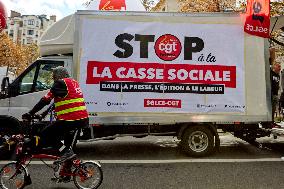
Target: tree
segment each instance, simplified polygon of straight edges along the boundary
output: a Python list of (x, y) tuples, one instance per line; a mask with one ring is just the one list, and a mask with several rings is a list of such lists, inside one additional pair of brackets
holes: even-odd
[(142, 3), (147, 11), (150, 11), (151, 10), (154, 5), (155, 7), (155, 5), (157, 2), (157, 0), (141, 0)]
[(25, 68), (39, 56), (39, 53), (37, 45), (33, 44), (29, 45), (24, 45), (22, 46), (19, 44), (14, 43), (5, 32), (1, 32), (0, 35), (0, 66), (8, 66), (8, 67), (15, 75), (19, 75)]

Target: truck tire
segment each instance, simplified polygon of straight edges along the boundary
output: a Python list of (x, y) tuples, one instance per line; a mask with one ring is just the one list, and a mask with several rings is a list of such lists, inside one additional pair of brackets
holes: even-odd
[(181, 146), (182, 150), (190, 156), (195, 157), (201, 157), (206, 156), (210, 154), (214, 151), (214, 136), (210, 129), (206, 126), (200, 126), (202, 125), (198, 126), (191, 126), (184, 130), (184, 132), (181, 139)]

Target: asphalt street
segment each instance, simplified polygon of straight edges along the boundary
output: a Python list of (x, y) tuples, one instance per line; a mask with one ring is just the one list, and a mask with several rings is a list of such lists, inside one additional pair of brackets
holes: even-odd
[[(284, 162), (234, 162), (226, 163), (228, 162), (211, 163), (196, 162), (192, 163), (182, 163), (148, 164), (102, 164), (104, 173), (104, 179), (100, 189), (174, 189), (176, 188), (181, 189), (279, 189), (284, 188), (284, 181), (283, 177), (284, 173)], [(57, 184), (50, 181), (49, 179), (53, 172), (42, 165), (33, 165), (30, 169), (31, 175), (33, 182), (31, 186), (25, 187), (31, 189), (47, 188), (56, 189), (75, 188), (74, 183), (62, 184)]]
[[(110, 141), (86, 142), (79, 143), (77, 153), (81, 159), (88, 160), (98, 160), (101, 162), (104, 174), (104, 179), (100, 188), (107, 189), (169, 189), (171, 188), (192, 189), (279, 189), (284, 188), (284, 162), (280, 159), (284, 152), (284, 138), (275, 139), (268, 137), (260, 140), (265, 148), (259, 149), (247, 143), (228, 134), (221, 134), (221, 144), (220, 151), (208, 157), (198, 158), (189, 157), (179, 150), (178, 142), (175, 138), (169, 137), (150, 137), (135, 139), (137, 138), (127, 137), (121, 138)], [(29, 168), (33, 184), (27, 187), (29, 189), (40, 189), (42, 188), (61, 189), (76, 188), (72, 183), (62, 184), (53, 183), (50, 179), (53, 175), (52, 170), (45, 166), (40, 164), (40, 161), (33, 161)], [(0, 164), (1, 167), (7, 161), (2, 161)]]

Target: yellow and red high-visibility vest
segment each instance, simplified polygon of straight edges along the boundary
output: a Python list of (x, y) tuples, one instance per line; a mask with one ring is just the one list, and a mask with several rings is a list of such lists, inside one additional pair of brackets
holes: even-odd
[(67, 92), (68, 92), (66, 96), (62, 98), (54, 98), (55, 106), (55, 111), (58, 120), (73, 121), (88, 118), (88, 112), (87, 112), (83, 96), (83, 94), (79, 86), (78, 82), (71, 78), (65, 78), (63, 79), (67, 87)]

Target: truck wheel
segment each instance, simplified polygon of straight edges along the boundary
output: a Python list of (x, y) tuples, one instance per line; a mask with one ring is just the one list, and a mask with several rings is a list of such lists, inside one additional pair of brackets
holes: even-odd
[(214, 136), (210, 129), (208, 127), (204, 126), (194, 126), (187, 128), (184, 132), (182, 136), (181, 143), (182, 150), (190, 156), (197, 157), (207, 156), (208, 155), (212, 153), (214, 148)]

